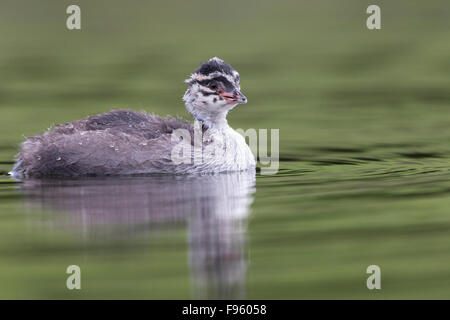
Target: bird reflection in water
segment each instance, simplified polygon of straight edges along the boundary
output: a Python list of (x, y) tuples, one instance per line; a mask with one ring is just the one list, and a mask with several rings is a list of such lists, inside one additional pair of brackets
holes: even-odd
[(83, 227), (87, 235), (94, 234), (105, 225), (118, 225), (127, 229), (131, 236), (143, 231), (151, 233), (154, 229), (175, 227), (185, 223), (188, 231), (189, 261), (194, 298), (240, 299), (245, 297), (245, 280), (247, 260), (246, 247), (247, 219), (255, 186), (255, 173), (242, 172), (238, 173), (197, 176), (152, 176), (76, 179), (78, 180), (35, 179), (25, 180), (22, 185), (25, 201), (29, 210), (47, 210), (67, 213), (68, 220), (71, 225)]

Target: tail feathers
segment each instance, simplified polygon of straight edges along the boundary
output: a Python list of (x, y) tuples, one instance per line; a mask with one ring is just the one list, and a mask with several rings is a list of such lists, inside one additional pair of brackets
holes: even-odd
[(19, 179), (23, 177), (23, 167), (22, 169), (23, 160), (21, 159), (19, 159), (15, 164), (13, 168), (9, 173), (14, 179)]

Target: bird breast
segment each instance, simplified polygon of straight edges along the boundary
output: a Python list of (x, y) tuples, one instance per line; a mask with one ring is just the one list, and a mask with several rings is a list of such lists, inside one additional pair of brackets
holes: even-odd
[(222, 130), (208, 130), (204, 133), (202, 151), (204, 163), (220, 168), (219, 170), (229, 171), (230, 170), (245, 170), (255, 166), (255, 159), (250, 149), (246, 143), (244, 137), (231, 128), (227, 128)]

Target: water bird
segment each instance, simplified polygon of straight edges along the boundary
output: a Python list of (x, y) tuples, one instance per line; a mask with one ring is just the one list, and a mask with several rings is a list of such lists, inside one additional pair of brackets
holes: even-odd
[[(196, 128), (190, 121), (171, 116), (163, 117), (152, 114), (127, 110), (114, 110), (101, 114), (90, 116), (84, 119), (54, 126), (43, 134), (29, 137), (22, 143), (20, 151), (16, 157), (16, 162), (10, 174), (15, 178), (47, 176), (93, 176), (160, 173), (169, 174), (197, 174), (255, 170), (255, 159), (243, 136), (229, 126), (226, 117), (228, 112), (239, 104), (247, 104), (247, 98), (241, 93), (239, 73), (221, 59), (214, 57), (198, 67), (185, 82), (188, 86), (183, 98), (186, 108), (196, 121), (201, 124), (200, 128), (204, 141), (199, 145), (192, 139), (173, 139), (173, 133), (180, 129), (194, 137)], [(181, 145), (181, 150), (189, 150), (189, 161), (173, 161), (174, 148)], [(211, 148), (212, 152), (205, 156), (205, 148), (210, 145), (220, 146), (219, 150)]]

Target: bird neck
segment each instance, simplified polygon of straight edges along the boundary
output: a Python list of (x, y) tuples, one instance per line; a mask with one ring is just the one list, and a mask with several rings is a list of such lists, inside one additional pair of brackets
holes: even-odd
[(203, 113), (200, 112), (193, 116), (196, 121), (201, 121), (204, 128), (207, 129), (212, 129), (223, 130), (229, 128), (229, 126), (226, 118), (226, 114), (220, 113), (219, 114)]
[(193, 117), (195, 121), (201, 121), (202, 125), (205, 130), (209, 129), (224, 130), (228, 129), (229, 127), (228, 123), (226, 118), (228, 111), (213, 112), (199, 109), (194, 107), (187, 104), (186, 106), (188, 111)]

